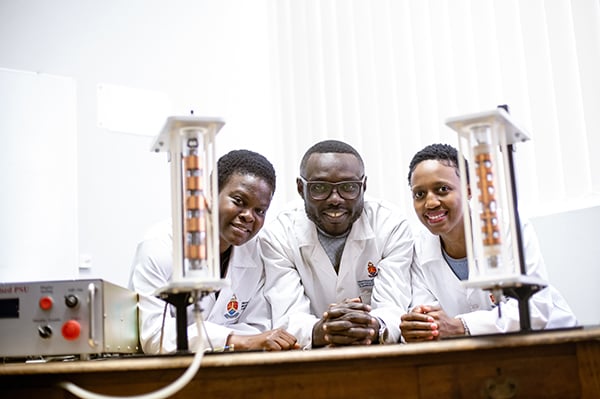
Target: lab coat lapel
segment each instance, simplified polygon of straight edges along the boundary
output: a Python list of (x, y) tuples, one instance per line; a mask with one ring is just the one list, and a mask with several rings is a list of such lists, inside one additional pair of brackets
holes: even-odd
[(310, 265), (309, 268), (313, 269), (312, 272), (322, 276), (335, 276), (335, 272), (327, 254), (320, 244), (318, 238), (316, 225), (306, 217), (297, 219), (296, 223), (298, 224), (297, 234), (297, 240), (301, 256), (303, 261), (299, 264)]
[(443, 257), (440, 240), (439, 236), (433, 235), (427, 231), (422, 234), (427, 234), (427, 239), (421, 241), (423, 246), (419, 251), (421, 255), (422, 268), (427, 281), (434, 281), (433, 287), (439, 288), (439, 292), (434, 292), (434, 296), (441, 299), (441, 302), (448, 303), (441, 298), (452, 298), (463, 297), (465, 294), (465, 290), (460, 280), (455, 275)]
[(373, 279), (369, 276), (368, 265), (370, 261), (376, 266), (381, 259), (380, 249), (378, 245), (368, 245), (371, 240), (375, 240), (375, 234), (364, 211), (360, 218), (355, 221), (347, 238), (341, 259), (336, 291), (340, 296), (337, 300), (359, 297), (368, 304), (371, 300), (372, 285)]
[(340, 264), (340, 269), (339, 273), (345, 277), (348, 273), (353, 273), (356, 269), (356, 262), (365, 262), (364, 269), (367, 270), (367, 263), (369, 260), (374, 262), (378, 261), (380, 257), (376, 254), (364, 253), (367, 242), (375, 237), (375, 233), (368, 222), (364, 212), (361, 216), (353, 225), (346, 241)]
[(226, 291), (229, 295), (236, 294), (238, 297), (245, 298), (252, 294), (252, 292), (245, 292), (244, 289), (255, 286), (254, 280), (258, 274), (256, 268), (262, 266), (252, 260), (258, 259), (257, 250), (257, 246), (249, 243), (240, 247), (233, 247), (229, 263), (228, 271), (226, 277), (230, 284)]

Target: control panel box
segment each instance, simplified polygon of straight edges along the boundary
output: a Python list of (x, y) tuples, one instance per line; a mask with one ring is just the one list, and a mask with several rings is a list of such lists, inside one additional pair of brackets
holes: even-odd
[(14, 283), (0, 283), (0, 358), (17, 358), (71, 355), (78, 355), (84, 359), (93, 355), (138, 353), (140, 350), (138, 328), (138, 297), (136, 293), (114, 284), (99, 279), (73, 280)]

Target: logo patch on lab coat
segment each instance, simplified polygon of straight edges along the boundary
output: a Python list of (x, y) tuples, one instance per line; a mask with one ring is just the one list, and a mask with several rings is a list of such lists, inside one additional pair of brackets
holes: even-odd
[(376, 266), (370, 261), (369, 260), (367, 267), (367, 269), (369, 277), (373, 278), (377, 276), (378, 272), (378, 270)]
[(226, 312), (223, 316), (228, 319), (235, 318), (239, 316), (240, 305), (235, 294), (234, 294), (229, 301), (226, 306)]

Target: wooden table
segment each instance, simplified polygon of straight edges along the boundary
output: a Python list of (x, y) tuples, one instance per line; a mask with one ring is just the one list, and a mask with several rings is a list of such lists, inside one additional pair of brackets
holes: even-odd
[[(600, 398), (600, 326), (579, 329), (465, 338), (418, 344), (350, 347), (274, 353), (266, 352), (217, 354), (205, 356), (201, 367), (195, 378), (174, 397), (181, 398), (275, 398), (279, 399), (360, 398), (549, 398)], [(70, 381), (84, 388), (98, 393), (123, 396), (146, 393), (165, 386), (183, 373), (192, 360), (192, 356), (162, 356), (45, 363), (41, 364), (9, 363), (0, 366), (0, 398), (63, 398), (72, 396), (56, 386), (59, 381)]]

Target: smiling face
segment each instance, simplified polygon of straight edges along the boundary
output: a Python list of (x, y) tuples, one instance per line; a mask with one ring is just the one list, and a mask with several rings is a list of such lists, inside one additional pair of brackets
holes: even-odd
[(251, 174), (234, 173), (224, 185), (219, 193), (219, 219), (220, 241), (220, 254), (232, 245), (238, 246), (244, 244), (256, 235), (262, 227), (273, 195), (273, 188), (263, 179)]
[[(318, 201), (312, 198), (302, 180), (298, 179), (297, 184), (298, 192), (304, 200), (307, 217), (316, 224), (319, 229), (332, 236), (342, 235), (349, 231), (352, 225), (361, 215), (364, 204), (364, 192), (366, 188), (366, 181), (362, 186), (361, 193), (354, 200), (346, 200), (340, 196), (336, 189), (326, 198)], [(308, 182), (315, 181), (323, 181), (333, 183), (345, 181), (360, 181), (364, 175), (364, 168), (359, 160), (355, 155), (347, 153), (331, 153), (314, 153), (310, 155), (303, 171), (304, 177)]]
[(428, 229), (432, 234), (439, 235), (443, 242), (464, 242), (464, 230), (463, 217), (462, 194), (460, 186), (460, 180), (455, 167), (446, 162), (430, 159), (419, 162), (412, 173), (411, 186), (414, 209), (419, 219)]

